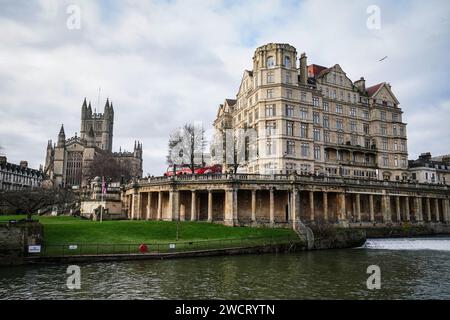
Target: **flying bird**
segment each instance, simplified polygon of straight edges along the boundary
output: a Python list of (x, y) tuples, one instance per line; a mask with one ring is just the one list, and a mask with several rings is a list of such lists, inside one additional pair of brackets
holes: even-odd
[(380, 62), (386, 59), (388, 56), (386, 56), (381, 59), (378, 61)]

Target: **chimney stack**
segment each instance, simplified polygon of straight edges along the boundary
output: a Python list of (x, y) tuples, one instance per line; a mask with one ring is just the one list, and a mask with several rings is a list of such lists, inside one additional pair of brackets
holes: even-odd
[(363, 93), (367, 92), (366, 91), (365, 81), (364, 77), (361, 77), (360, 79), (361, 80), (355, 81), (354, 85)]
[(307, 71), (307, 58), (305, 53), (302, 53), (300, 59), (300, 83), (304, 85), (308, 84), (307, 83), (308, 74)]

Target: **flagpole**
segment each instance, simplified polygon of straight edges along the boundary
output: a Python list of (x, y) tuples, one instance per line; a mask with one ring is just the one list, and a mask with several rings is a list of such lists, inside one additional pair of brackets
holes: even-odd
[(103, 213), (103, 203), (104, 199), (103, 194), (104, 196), (104, 190), (105, 186), (104, 175), (102, 178), (101, 195), (101, 206), (100, 219), (100, 223), (102, 223)]

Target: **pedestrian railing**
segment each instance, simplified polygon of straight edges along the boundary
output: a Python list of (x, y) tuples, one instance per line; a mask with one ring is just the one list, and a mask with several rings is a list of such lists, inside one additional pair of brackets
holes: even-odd
[(179, 252), (190, 252), (210, 250), (240, 248), (255, 247), (282, 244), (288, 244), (301, 242), (302, 240), (296, 236), (290, 235), (278, 235), (280, 236), (262, 237), (226, 238), (222, 239), (206, 240), (154, 242), (130, 243), (114, 243), (110, 244), (102, 243), (79, 243), (55, 244), (43, 244), (40, 255), (45, 257), (60, 256), (108, 255), (155, 254), (159, 254)]

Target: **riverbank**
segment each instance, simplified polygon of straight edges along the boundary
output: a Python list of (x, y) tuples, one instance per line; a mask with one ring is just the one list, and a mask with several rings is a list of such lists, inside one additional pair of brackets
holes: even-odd
[[(26, 245), (15, 246), (15, 251), (20, 250), (22, 254), (16, 254), (13, 264), (119, 261), (132, 260), (161, 259), (267, 253), (285, 253), (309, 250), (317, 250), (361, 247), (368, 238), (389, 238), (446, 235), (450, 234), (450, 227), (440, 224), (389, 226), (354, 227), (346, 228), (330, 224), (310, 226), (311, 232), (308, 237), (300, 236), (291, 229), (258, 227), (230, 227), (219, 224), (199, 222), (141, 221), (131, 220), (98, 222), (71, 217), (35, 217), (43, 227), (42, 243), (38, 252), (28, 253)], [(0, 216), (3, 222), (23, 218), (23, 216)], [(17, 262), (17, 256), (23, 260)]]
[[(312, 237), (308, 239), (301, 237), (292, 229), (276, 228), (229, 227), (218, 224), (195, 222), (179, 222), (149, 221), (112, 221), (96, 222), (69, 217), (38, 217), (39, 221), (43, 226), (43, 240), (38, 251), (23, 253), (23, 263), (39, 263), (88, 262), (178, 258), (262, 253), (282, 253), (309, 250), (360, 247), (365, 241), (365, 231), (340, 228), (314, 229)], [(16, 219), (19, 217), (3, 217), (3, 221)], [(178, 233), (179, 238), (174, 237)]]
[(140, 246), (136, 245), (128, 246), (128, 252), (104, 253), (83, 254), (82, 249), (66, 250), (66, 255), (58, 255), (56, 251), (50, 251), (50, 255), (48, 248), (44, 248), (44, 254), (27, 257), (24, 262), (30, 264), (55, 263), (72, 263), (95, 262), (121, 261), (136, 260), (161, 260), (177, 258), (191, 258), (234, 255), (257, 254), (277, 253), (281, 254), (312, 250), (336, 249), (361, 247), (366, 241), (365, 233), (361, 230), (343, 229), (338, 229), (331, 235), (312, 239), (312, 246), (310, 246), (307, 240), (297, 237), (245, 238), (216, 242), (205, 241), (199, 242), (176, 242), (167, 244), (149, 245), (149, 252), (139, 252)]

